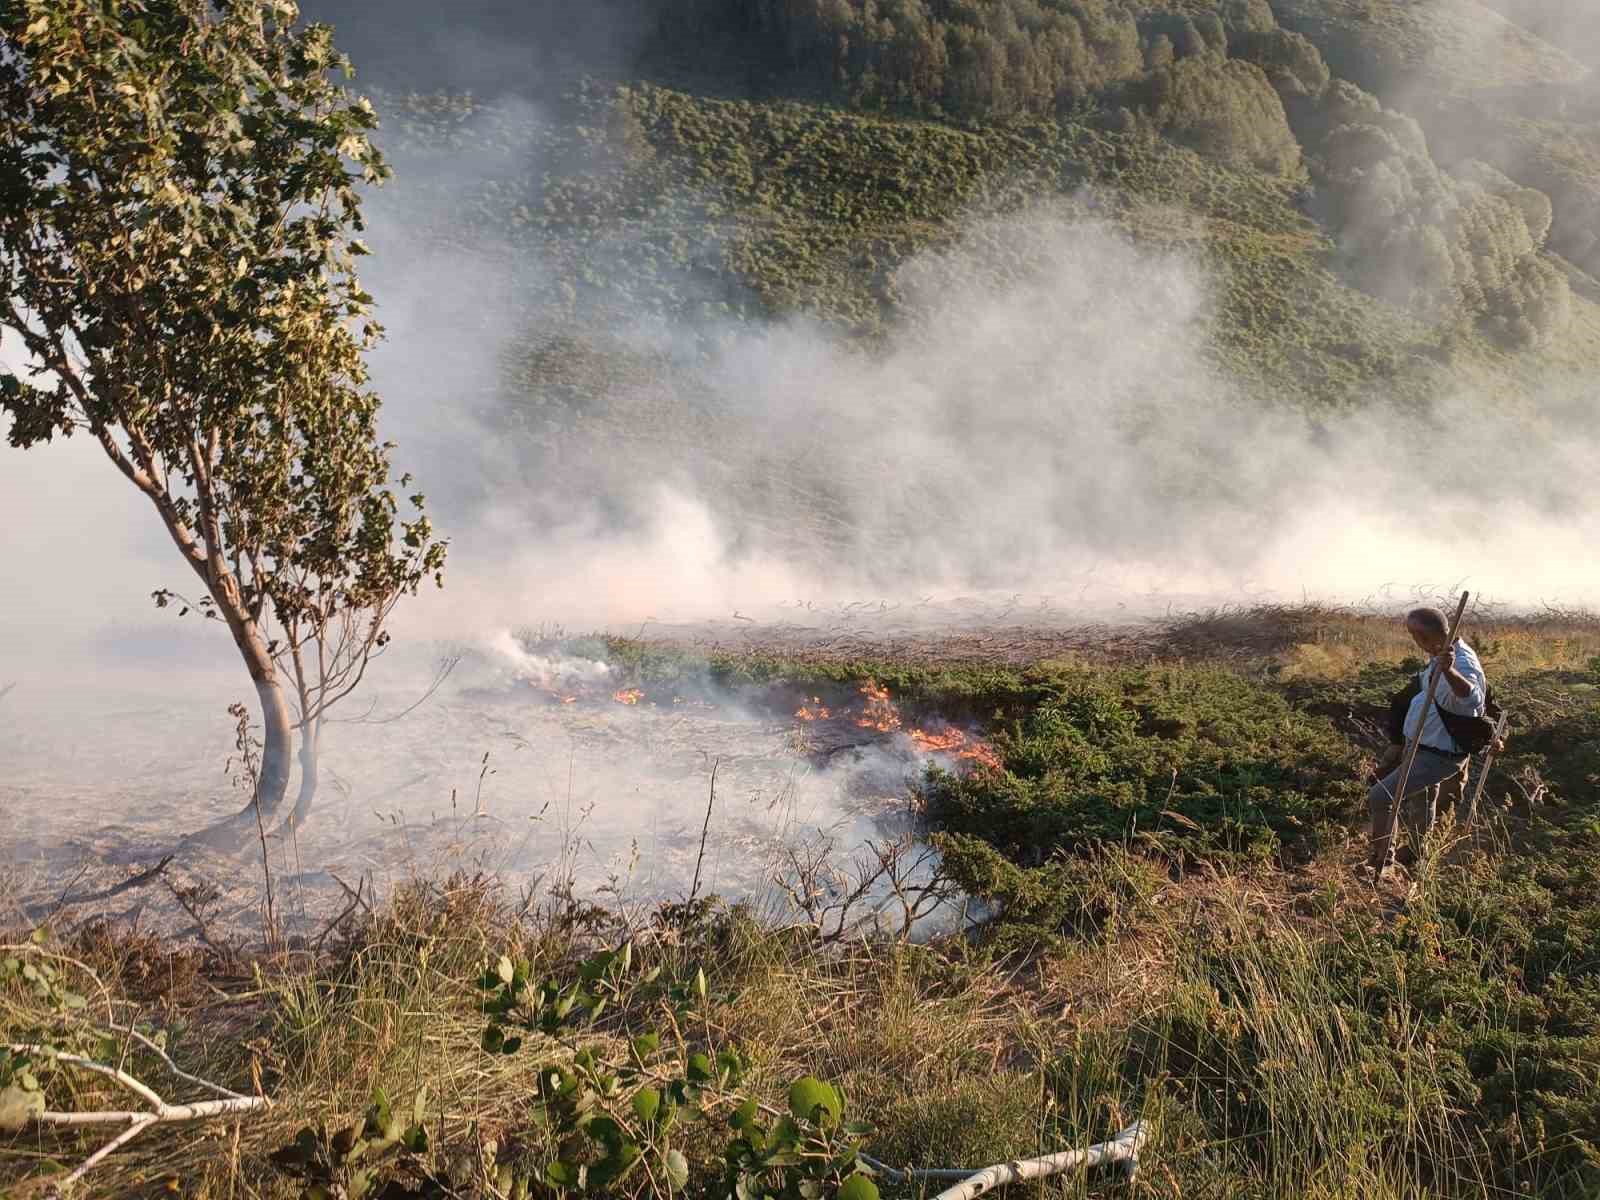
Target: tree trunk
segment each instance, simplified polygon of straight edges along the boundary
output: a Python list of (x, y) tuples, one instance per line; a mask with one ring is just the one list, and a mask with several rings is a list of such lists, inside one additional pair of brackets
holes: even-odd
[(282, 828), (293, 827), (297, 829), (302, 828), (311, 808), (319, 782), (319, 761), (321, 718), (316, 718), (302, 726), (299, 758), (301, 770), (299, 791), (294, 809), (286, 819)]
[(260, 765), (254, 798), (238, 813), (215, 823), (185, 839), (224, 849), (237, 849), (256, 829), (256, 811), (259, 804), (262, 821), (266, 824), (281, 805), (287, 791), (291, 769), (292, 721), (279, 676), (252, 621), (227, 620), (254, 682), (262, 713), (263, 741)]
[(255, 677), (255, 683), (263, 714), (263, 745), (260, 772), (254, 803), (245, 807), (236, 819), (254, 822), (254, 805), (259, 805), (263, 821), (269, 820), (281, 805), (287, 791), (291, 767), (292, 725), (287, 700), (274, 670), (265, 677)]

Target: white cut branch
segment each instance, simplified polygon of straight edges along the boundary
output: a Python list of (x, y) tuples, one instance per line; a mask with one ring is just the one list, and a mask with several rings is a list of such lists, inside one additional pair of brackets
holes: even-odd
[(62, 1129), (76, 1129), (99, 1125), (126, 1124), (126, 1128), (54, 1186), (58, 1194), (66, 1191), (109, 1154), (130, 1142), (153, 1124), (183, 1123), (263, 1110), (271, 1105), (265, 1096), (246, 1097), (180, 1070), (162, 1048), (143, 1035), (132, 1029), (115, 1031), (127, 1033), (158, 1055), (169, 1070), (185, 1081), (220, 1094), (224, 1098), (171, 1105), (146, 1084), (126, 1072), (82, 1056), (56, 1051), (44, 1045), (21, 1043), (7, 1044), (10, 1052), (50, 1059), (66, 1066), (105, 1077), (150, 1104), (151, 1110), (60, 1112), (45, 1110), (30, 1117), (34, 1124)]
[(1112, 1163), (1125, 1163), (1130, 1174), (1136, 1165), (1138, 1153), (1149, 1135), (1146, 1123), (1141, 1120), (1118, 1133), (1113, 1139), (1087, 1148), (1031, 1159), (999, 1164), (970, 1173), (948, 1169), (916, 1170), (900, 1171), (862, 1156), (869, 1166), (893, 1182), (902, 1183), (915, 1179), (947, 1179), (953, 1176), (964, 1176), (960, 1182), (938, 1193), (933, 1200), (968, 1200), (1010, 1183), (1055, 1175), (1080, 1167), (1089, 1168)]

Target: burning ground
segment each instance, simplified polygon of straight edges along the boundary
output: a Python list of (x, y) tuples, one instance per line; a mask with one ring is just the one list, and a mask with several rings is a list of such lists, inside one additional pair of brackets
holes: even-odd
[[(957, 773), (999, 762), (970, 722), (902, 712), (888, 688), (873, 681), (735, 680), (662, 650), (615, 639), (502, 634), (448, 654), (458, 661), (441, 688), (410, 713), (406, 671), (379, 673), (370, 711), (330, 728), (327, 781), (304, 828), (269, 838), (268, 860), (287, 930), (311, 937), (356, 889), (369, 897), (414, 874), (463, 867), (529, 890), (563, 880), (581, 894), (641, 905), (683, 897), (698, 874), (702, 888), (769, 907), (779, 902), (787, 855), (799, 849), (843, 868), (869, 843), (908, 842), (920, 827), (916, 790), (929, 766)], [(161, 876), (120, 897), (117, 916), (166, 933), (194, 932), (199, 907), (208, 936), (258, 935), (265, 909), (262, 871), (180, 838), (241, 803), (241, 783), (208, 691), (122, 692), (109, 679), (89, 694), (17, 690), (11, 701), (11, 762), (0, 792), (15, 901), (31, 917), (80, 910), (74, 897), (97, 896), (174, 855)], [(214, 732), (210, 749), (172, 742), (177, 728)]]
[[(862, 1148), (891, 1164), (976, 1164), (1099, 1139), (1139, 1116), (1153, 1129), (1138, 1187), (1157, 1197), (1594, 1195), (1600, 1114), (1593, 1007), (1600, 937), (1591, 884), (1600, 861), (1600, 624), (1580, 614), (1474, 615), (1469, 634), (1518, 725), (1471, 833), (1446, 836), (1431, 868), (1373, 891), (1350, 871), (1361, 854), (1359, 777), (1387, 691), (1405, 676), (1410, 648), (1390, 615), (1296, 608), (1213, 612), (1068, 646), (1075, 634), (1008, 628), (950, 630), (951, 657), (856, 657), (893, 631), (852, 620), (791, 656), (797, 630), (688, 630), (652, 639), (525, 636), (478, 646), (413, 717), (349, 730), (329, 746), (336, 781), (293, 846), (271, 846), (281, 916), (298, 948), (263, 949), (252, 858), (180, 857), (160, 877), (94, 903), (72, 899), (156, 864), (162, 821), (197, 822), (236, 803), (207, 755), (190, 771), (156, 753), (158, 728), (184, 717), (181, 706), (80, 707), (78, 727), (108, 734), (47, 745), (18, 720), (36, 764), (70, 752), (85, 781), (68, 792), (62, 762), (11, 772), (6, 787), (32, 790), (31, 901), (12, 880), (8, 924), (32, 927), (20, 906), (43, 901), (49, 932), (0, 956), (0, 1024), (68, 1031), (82, 1010), (52, 1011), (20, 966), (51, 965), (80, 993), (167, 1030), (183, 1069), (275, 1100), (230, 1138), (153, 1130), (95, 1168), (103, 1194), (293, 1195), (340, 1164), (316, 1123), (343, 1129), (383, 1090), (429, 1129), (428, 1146), (376, 1154), (377, 1179), (425, 1196), (431, 1179), (484, 1198), (542, 1171), (559, 1149), (526, 1123), (543, 1051), (513, 1050), (487, 1035), (482, 973), (503, 954), (559, 987), (592, 978), (594, 949), (626, 944), (651, 985), (624, 994), (572, 1043), (603, 1057), (661, 1028), (689, 1048), (736, 1048), (749, 1095), (780, 1104), (792, 1080), (808, 1073), (834, 1081), (871, 1128)], [(888, 841), (915, 828), (932, 838), (935, 870), (969, 897), (965, 935), (832, 941), (809, 885), (849, 892), (850, 872), (801, 874), (818, 839)], [(33, 1133), (0, 1137), (0, 1165), (30, 1194), (94, 1143)], [(50, 1103), (85, 1108), (110, 1100), (57, 1064), (35, 1065)], [(692, 887), (713, 767), (717, 787), (700, 890), (755, 899), (755, 909), (679, 902)], [(691, 1190), (716, 1191), (722, 1158), (686, 1135)], [(185, 897), (212, 922), (203, 946), (165, 883), (225, 891), (224, 901)], [(126, 1061), (149, 1074), (162, 1064), (137, 1046)], [(582, 874), (583, 896), (567, 890), (562, 861)], [(670, 1034), (674, 1003), (695, 1015)], [(405, 690), (387, 685), (376, 718)]]

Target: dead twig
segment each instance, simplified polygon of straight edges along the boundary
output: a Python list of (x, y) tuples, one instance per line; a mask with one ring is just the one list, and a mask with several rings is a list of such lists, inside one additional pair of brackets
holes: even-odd
[(160, 877), (174, 898), (195, 923), (195, 932), (203, 944), (231, 963), (236, 956), (236, 948), (230, 944), (217, 942), (211, 935), (210, 924), (202, 910), (206, 905), (214, 903), (219, 897), (218, 888), (206, 881), (180, 888), (164, 873)]
[(1107, 1141), (1087, 1148), (1048, 1156), (999, 1164), (977, 1171), (949, 1168), (897, 1170), (865, 1155), (860, 1156), (869, 1169), (900, 1185), (915, 1180), (961, 1179), (959, 1183), (938, 1193), (934, 1200), (969, 1200), (1009, 1183), (1052, 1176), (1080, 1167), (1087, 1169), (1120, 1162), (1128, 1179), (1134, 1178), (1138, 1154), (1150, 1134), (1146, 1123), (1139, 1120)]
[(326, 873), (339, 885), (346, 895), (363, 908), (369, 916), (374, 912), (369, 903), (361, 897), (361, 891), (366, 881), (358, 879), (358, 887), (353, 890), (339, 877), (330, 870)]
[[(31, 920), (41, 915), (50, 916), (69, 906), (109, 899), (152, 882), (163, 875), (176, 856), (168, 853), (156, 865), (113, 886), (92, 892), (68, 896), (64, 893), (47, 911), (43, 905), (27, 907), (23, 910)], [(73, 881), (74, 882), (86, 872), (87, 865)]]
[(692, 885), (686, 904), (686, 909), (691, 909), (698, 894), (705, 851), (715, 800), (715, 784), (721, 757), (714, 760), (711, 768), (708, 800), (698, 852)]
[(313, 941), (314, 949), (320, 952), (327, 937), (354, 913), (356, 907), (365, 907), (370, 914), (370, 908), (360, 894), (365, 883), (365, 879), (358, 879), (357, 890), (353, 894), (348, 887), (334, 877), (350, 898), (346, 907), (328, 923)]

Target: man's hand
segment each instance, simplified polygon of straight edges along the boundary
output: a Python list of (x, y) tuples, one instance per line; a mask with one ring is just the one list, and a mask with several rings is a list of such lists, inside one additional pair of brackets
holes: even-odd
[(1432, 657), (1437, 670), (1438, 677), (1444, 679), (1453, 694), (1460, 699), (1471, 693), (1471, 682), (1456, 669), (1456, 647), (1454, 643), (1450, 643), (1440, 652)]
[(1440, 676), (1448, 678), (1456, 669), (1456, 648), (1453, 643), (1447, 645), (1442, 651), (1432, 657)]

